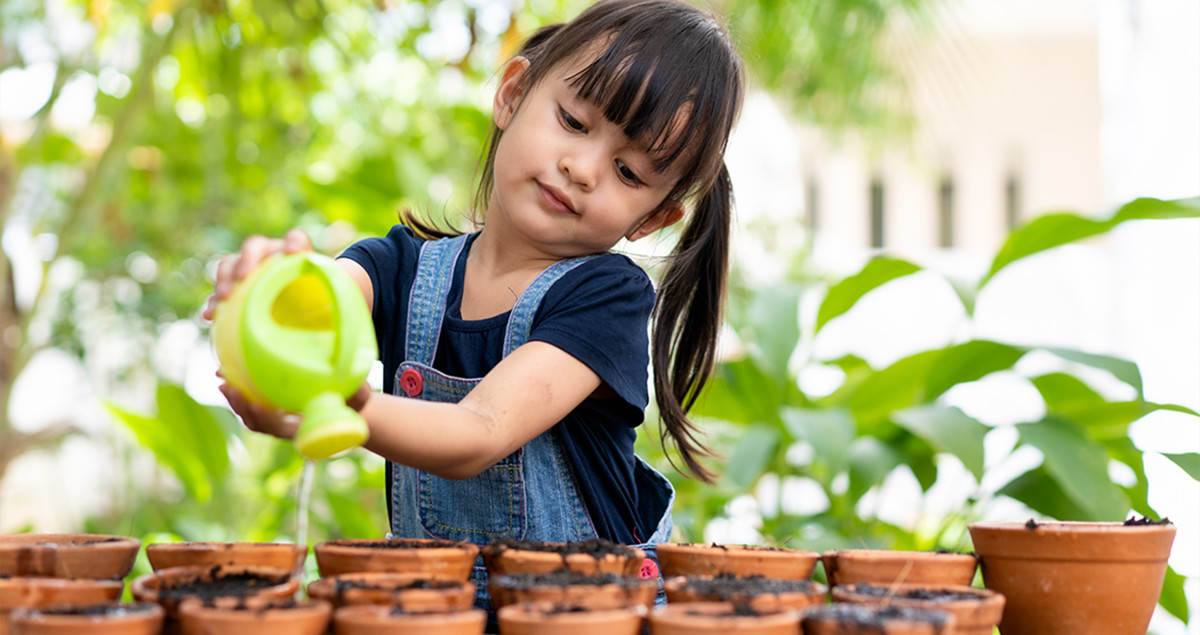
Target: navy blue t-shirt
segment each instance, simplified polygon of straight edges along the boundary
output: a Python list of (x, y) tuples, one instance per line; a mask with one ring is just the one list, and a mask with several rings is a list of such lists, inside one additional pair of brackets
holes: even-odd
[[(655, 300), (654, 288), (644, 271), (624, 255), (605, 254), (584, 263), (564, 275), (546, 293), (532, 323), (529, 340), (549, 342), (589, 366), (616, 394), (615, 398), (587, 399), (558, 424), (564, 452), (572, 467), (584, 502), (600, 537), (626, 544), (640, 544), (655, 528), (640, 526), (637, 510), (638, 494), (634, 481), (634, 441), (648, 401), (649, 350), (647, 325)], [(392, 395), (395, 370), (404, 359), (405, 331), (409, 296), (423, 242), (406, 227), (397, 225), (384, 237), (366, 239), (349, 247), (341, 256), (353, 260), (365, 269), (374, 284), (373, 318), (384, 372), (384, 391)], [(460, 313), (466, 257), (473, 235), (457, 262), (433, 367), (447, 374), (467, 378), (481, 378), (501, 360), (508, 313), (480, 320), (463, 320)]]

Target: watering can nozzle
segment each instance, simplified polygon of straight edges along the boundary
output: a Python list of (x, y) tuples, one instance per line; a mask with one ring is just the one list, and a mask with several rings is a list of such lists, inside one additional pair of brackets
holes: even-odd
[(347, 406), (342, 396), (335, 392), (329, 391), (318, 394), (305, 406), (301, 425), (294, 440), (294, 445), (298, 452), (308, 458), (316, 460), (327, 458), (340, 452), (362, 445), (368, 438), (368, 428), (362, 416)]

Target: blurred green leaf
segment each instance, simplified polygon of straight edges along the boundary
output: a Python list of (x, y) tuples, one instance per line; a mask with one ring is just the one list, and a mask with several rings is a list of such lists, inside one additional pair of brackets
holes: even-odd
[(984, 437), (989, 428), (955, 407), (930, 406), (913, 407), (893, 414), (896, 423), (924, 439), (936, 450), (951, 454), (960, 460), (963, 464), (978, 480), (982, 480), (984, 464)]
[(1187, 579), (1168, 565), (1160, 595), (1159, 604), (1169, 613), (1187, 625), (1190, 619), (1190, 612), (1185, 587)]
[(1196, 453), (1163, 453), (1164, 456), (1169, 459), (1182, 469), (1194, 480), (1200, 481), (1200, 454)]
[(792, 436), (805, 441), (813, 447), (816, 461), (820, 461), (827, 465), (832, 475), (844, 470), (848, 463), (850, 449), (855, 437), (855, 426), (853, 418), (846, 409), (810, 409), (784, 408), (780, 414), (786, 428)]
[(849, 400), (850, 407), (860, 425), (860, 431), (870, 431), (863, 424), (873, 424), (887, 418), (890, 413), (919, 403), (918, 398), (926, 383), (926, 379), (937, 360), (941, 358), (943, 350), (931, 350), (918, 353), (897, 361), (890, 366), (868, 376), (854, 391)]
[(1090, 438), (1083, 427), (1069, 420), (1051, 416), (1039, 422), (1017, 425), (1021, 440), (1043, 452), (1045, 472), (1053, 478), (1072, 501), (1087, 512), (1087, 518), (1064, 518), (1064, 520), (1086, 520), (1107, 521), (1122, 520), (1131, 505), (1125, 495), (1110, 479), (1108, 472), (1109, 455), (1103, 447)]
[(731, 485), (740, 489), (749, 488), (766, 472), (780, 440), (779, 428), (764, 424), (755, 424), (746, 429), (734, 448), (733, 452), (729, 457), (725, 470), (724, 478)]
[(769, 287), (760, 291), (753, 296), (749, 309), (748, 317), (753, 333), (755, 350), (764, 362), (764, 371), (773, 378), (788, 377), (788, 362), (800, 338), (798, 311), (800, 288), (795, 285)]
[(1107, 371), (1119, 380), (1127, 384), (1136, 390), (1138, 400), (1144, 399), (1141, 374), (1137, 364), (1131, 361), (1110, 356), (1089, 353), (1068, 349), (1053, 347), (1046, 347), (1045, 350), (1066, 360), (1082, 364)]
[(931, 401), (956, 385), (978, 380), (991, 373), (1009, 369), (1026, 353), (1026, 349), (984, 340), (975, 340), (947, 348), (930, 366), (921, 397), (922, 401)]
[(884, 478), (903, 462), (903, 456), (891, 446), (873, 437), (861, 436), (852, 441), (849, 447), (849, 484), (846, 496), (855, 502), (871, 488), (881, 484)]
[(830, 288), (818, 311), (814, 333), (819, 332), (826, 323), (850, 310), (864, 295), (890, 281), (920, 271), (920, 267), (907, 261), (889, 258), (876, 258), (867, 263), (858, 273), (839, 282)]
[(1092, 511), (1076, 503), (1063, 489), (1057, 480), (1046, 471), (1043, 467), (1039, 466), (1011, 480), (997, 491), (997, 495), (1009, 497), (1022, 503), (1031, 509), (1046, 517), (1065, 520), (1093, 520)]
[(740, 359), (720, 364), (714, 371), (692, 410), (694, 415), (717, 418), (736, 423), (746, 424), (775, 420), (779, 408), (784, 404), (783, 391), (776, 378), (769, 375), (748, 356)]

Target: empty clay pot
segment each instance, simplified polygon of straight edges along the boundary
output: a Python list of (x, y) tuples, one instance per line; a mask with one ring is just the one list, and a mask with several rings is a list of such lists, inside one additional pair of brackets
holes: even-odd
[(318, 543), (313, 548), (320, 575), (324, 577), (359, 572), (418, 573), (428, 578), (463, 582), (467, 581), (479, 552), (479, 547), (471, 543), (424, 539), (344, 539)]
[(405, 573), (361, 572), (325, 577), (309, 583), (307, 590), (310, 597), (326, 600), (336, 607), (363, 604), (379, 604), (398, 607), (407, 612), (450, 612), (470, 609), (474, 603), (476, 587), (473, 583), (442, 580), (430, 580), (418, 574)]
[(336, 609), (334, 615), (334, 634), (339, 635), (481, 635), (484, 631), (487, 615), (482, 609), (471, 609), (466, 611), (442, 613), (405, 613), (393, 607), (378, 605), (355, 605)]
[(644, 550), (614, 543), (600, 538), (578, 542), (556, 543), (540, 543), (521, 541), (496, 541), (482, 548), (481, 553), (489, 575), (501, 575), (511, 573), (547, 573), (563, 569), (585, 574), (613, 573), (624, 575), (636, 575), (646, 557)]
[(322, 600), (298, 602), (291, 598), (233, 598), (225, 597), (206, 602), (194, 597), (180, 603), (178, 610), (181, 629), (184, 635), (321, 635), (326, 632), (332, 615), (332, 605)]
[(275, 567), (295, 572), (302, 569), (308, 550), (307, 546), (289, 543), (241, 542), (179, 542), (175, 543), (155, 543), (146, 545), (145, 551), (153, 571), (181, 566), (241, 565)]
[(248, 598), (252, 597), (275, 598), (294, 598), (300, 584), (291, 574), (290, 570), (260, 566), (215, 565), (211, 566), (176, 567), (164, 569), (138, 577), (130, 585), (132, 596), (139, 601), (156, 602), (163, 606), (168, 621), (177, 620), (179, 606), (186, 599), (195, 597), (204, 600), (219, 597)]
[(640, 605), (614, 609), (588, 610), (573, 605), (548, 602), (523, 602), (504, 606), (498, 612), (498, 620), (501, 632), (505, 635), (561, 635), (567, 633), (571, 635), (640, 635), (647, 609)]
[(493, 605), (498, 609), (506, 605), (524, 602), (549, 602), (576, 606), (594, 610), (640, 605), (648, 608), (654, 605), (658, 589), (658, 580), (612, 574), (588, 575), (565, 571), (543, 574), (506, 574), (489, 578), (488, 588)]
[(946, 611), (955, 617), (955, 635), (992, 635), (1003, 614), (1005, 601), (1002, 595), (993, 591), (966, 586), (932, 585), (874, 585), (861, 583), (834, 587), (831, 594), (834, 601), (861, 604), (884, 604), (908, 608)]
[(158, 635), (162, 628), (164, 612), (156, 603), (143, 603), (123, 604), (115, 602), (106, 602), (101, 604), (79, 605), (59, 605), (42, 608), (24, 608), (13, 610), (11, 618), (12, 635)]
[(763, 612), (743, 606), (725, 602), (698, 602), (681, 604), (668, 604), (652, 611), (648, 617), (651, 635), (699, 635), (737, 633), (760, 635), (799, 635), (800, 611)]
[(141, 541), (130, 537), (96, 534), (70, 534), (30, 533), (26, 534), (10, 534), (0, 536), (0, 576), (40, 576), (62, 578), (101, 579), (122, 579), (131, 572)]
[(850, 549), (823, 552), (821, 558), (829, 585), (864, 583), (875, 584), (931, 584), (969, 586), (973, 583), (978, 560), (975, 555), (971, 554), (913, 551), (898, 551), (878, 549)]
[(1061, 635), (1094, 633), (1143, 635), (1147, 629), (1160, 593), (1176, 529), (1172, 524), (1133, 524), (1091, 522), (1032, 522), (976, 523), (968, 527), (979, 557), (985, 586), (1006, 596), (1006, 604), (999, 628), (1003, 635), (1046, 633)]
[(768, 578), (805, 580), (810, 578), (819, 555), (812, 551), (761, 546), (671, 543), (661, 543), (656, 548), (660, 568), (664, 577), (701, 575), (713, 576), (722, 573), (728, 573), (740, 576), (761, 575)]
[(803, 613), (801, 624), (806, 635), (952, 635), (956, 633), (954, 616), (946, 612), (886, 605), (836, 603), (811, 609)]
[(115, 601), (119, 599), (124, 589), (124, 580), (76, 579), (66, 579), (39, 577), (0, 577), (0, 635), (8, 634), (10, 613), (19, 608), (28, 608), (39, 609), (57, 605), (89, 605)]
[(756, 576), (740, 577), (723, 574), (718, 576), (679, 576), (666, 580), (664, 584), (668, 603), (673, 604), (700, 602), (731, 602), (749, 605), (762, 612), (777, 612), (787, 610), (798, 610), (825, 603), (828, 589), (823, 585), (807, 580), (781, 580)]

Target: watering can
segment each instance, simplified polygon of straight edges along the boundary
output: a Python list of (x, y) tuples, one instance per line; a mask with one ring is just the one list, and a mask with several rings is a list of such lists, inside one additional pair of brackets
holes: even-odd
[(254, 403), (303, 415), (293, 443), (298, 452), (310, 459), (323, 459), (366, 442), (368, 430), (365, 420), (344, 402), (363, 384), (377, 354), (373, 323), (361, 291), (352, 278), (330, 258), (312, 252), (272, 257), (235, 286), (231, 295), (217, 306), (213, 327), (215, 348), (224, 378)]

